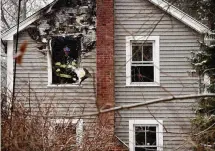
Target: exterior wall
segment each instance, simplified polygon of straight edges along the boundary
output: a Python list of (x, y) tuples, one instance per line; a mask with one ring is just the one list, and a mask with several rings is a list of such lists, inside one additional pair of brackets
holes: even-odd
[[(17, 99), (23, 102), (27, 108), (30, 104), (32, 110), (38, 110), (38, 104), (41, 104), (41, 108), (47, 106), (51, 103), (53, 107), (52, 108), (58, 116), (68, 116), (78, 114), (89, 114), (97, 111), (97, 108), (102, 109), (109, 108), (114, 106), (114, 43), (113, 45), (114, 39), (114, 16), (113, 12), (114, 2), (107, 0), (103, 1), (97, 0), (97, 8), (98, 6), (96, 17), (98, 21), (96, 34), (97, 38), (96, 45), (96, 49), (94, 49), (89, 52), (84, 52), (83, 57), (81, 59), (81, 67), (87, 68), (92, 76), (84, 81), (81, 86), (67, 86), (48, 85), (48, 75), (47, 71), (49, 68), (47, 61), (47, 57), (41, 53), (46, 51), (38, 51), (37, 47), (41, 46), (42, 43), (37, 41), (42, 40), (43, 45), (53, 36), (54, 32), (58, 31), (58, 36), (62, 35), (63, 30), (58, 30), (56, 26), (48, 25), (54, 19), (58, 21), (65, 20), (66, 17), (64, 9), (56, 11), (58, 14), (56, 18), (49, 14), (48, 14), (28, 27), (26, 31), (20, 33), (19, 38), (19, 47), (24, 41), (28, 41), (27, 49), (21, 65), (17, 65), (16, 76), (16, 85), (15, 90), (17, 95)], [(107, 135), (114, 136), (114, 112), (100, 115), (100, 121), (108, 127)], [(121, 145), (115, 144), (118, 140), (113, 143), (113, 146), (109, 150), (128, 150)], [(88, 119), (83, 122), (97, 122), (95, 116), (88, 117), (82, 117)], [(63, 22), (64, 24), (65, 31), (70, 32), (72, 28), (66, 24), (68, 22)], [(41, 35), (41, 30), (45, 31)], [(35, 35), (40, 32), (40, 35)], [(49, 34), (46, 33), (48, 30)], [(35, 29), (35, 24), (37, 29)], [(64, 12), (62, 16), (62, 12)]]
[[(198, 93), (198, 78), (193, 76), (193, 78), (189, 73), (192, 69), (192, 68), (187, 58), (191, 56), (191, 51), (195, 51), (199, 49), (199, 46), (197, 41), (199, 38), (196, 32), (191, 29), (172, 17), (166, 14), (158, 8), (146, 0), (115, 0), (115, 38), (114, 36), (115, 44), (115, 105), (117, 106), (126, 105), (166, 97), (173, 95), (186, 95)], [(195, 104), (195, 100), (188, 99), (190, 100), (180, 100), (164, 103), (160, 103), (144, 107), (140, 107), (132, 109), (119, 111), (119, 113), (115, 115), (115, 132), (118, 137), (127, 144), (129, 144), (129, 119), (140, 119), (144, 120), (148, 119), (163, 120), (165, 129), (164, 130), (164, 150), (173, 150), (180, 147), (179, 150), (183, 148), (189, 144), (185, 133), (189, 132), (190, 128), (190, 119), (195, 115), (192, 109)], [(146, 36), (150, 35), (155, 36), (160, 36), (160, 86), (154, 86), (126, 87), (126, 36)]]
[[(96, 34), (97, 38), (96, 45), (96, 49), (94, 49), (88, 53), (81, 60), (81, 67), (87, 68), (92, 76), (82, 83), (82, 86), (76, 86), (62, 87), (56, 86), (48, 87), (48, 76), (47, 69), (48, 67), (47, 58), (36, 48), (42, 44), (32, 39), (26, 31), (20, 33), (19, 40), (19, 46), (26, 40), (28, 41), (27, 50), (23, 59), (23, 63), (17, 66), (16, 91), (17, 99), (23, 99), (23, 95), (27, 98), (23, 101), (27, 107), (31, 106), (34, 110), (38, 110), (38, 104), (42, 104), (41, 108), (51, 103), (58, 116), (66, 116), (78, 114), (89, 114), (97, 111), (97, 108), (102, 109), (109, 108), (114, 106), (114, 43), (114, 25), (113, 2), (108, 0), (102, 1), (97, 0), (97, 5), (97, 21), (97, 30)], [(110, 135), (114, 138), (114, 112), (100, 115), (99, 121), (106, 126), (108, 130), (106, 135)], [(111, 144), (109, 151), (128, 151), (127, 147), (123, 146), (117, 139), (113, 139), (113, 142), (106, 142)], [(97, 118), (93, 116), (88, 117), (84, 117), (84, 122), (96, 122)], [(47, 27), (47, 23), (45, 19), (40, 19), (40, 22), (45, 22), (45, 25), (41, 24), (39, 28), (43, 29), (43, 25)], [(42, 38), (46, 38), (51, 35), (42, 35)], [(32, 34), (36, 30), (31, 30)]]
[[(53, 113), (59, 116), (69, 116), (77, 114), (88, 114), (97, 111), (96, 102), (96, 88), (95, 84), (96, 58), (96, 52), (95, 43), (96, 39), (95, 35), (96, 23), (96, 14), (95, 1), (88, 2), (83, 0), (78, 6), (77, 1), (67, 4), (67, 1), (59, 1), (41, 18), (27, 27), (24, 31), (19, 33), (19, 45), (26, 41), (28, 43), (26, 52), (24, 55), (23, 61), (21, 65), (17, 65), (16, 76), (16, 86), (15, 88), (17, 99), (22, 99), (26, 97), (24, 101), (27, 107), (31, 107), (33, 111), (38, 109), (38, 103), (41, 107), (45, 107), (51, 104)], [(80, 63), (78, 68), (86, 68), (89, 72), (92, 75), (82, 82), (80, 86), (76, 84), (63, 84), (57, 85), (52, 83), (48, 83), (48, 77), (50, 70), (47, 59), (47, 55), (51, 51), (47, 51), (50, 47), (49, 40), (56, 36), (64, 36), (69, 35), (75, 37), (81, 37), (82, 47), (80, 54)], [(83, 117), (86, 118), (96, 118), (94, 117)]]
[[(22, 65), (17, 65), (16, 78), (16, 85), (15, 89), (18, 100), (26, 97), (25, 103), (27, 108), (29, 106), (29, 102), (28, 98), (30, 94), (30, 104), (33, 109), (38, 109), (38, 103), (41, 103), (41, 105), (47, 105), (51, 103), (56, 107), (52, 108), (55, 109), (59, 112), (57, 114), (62, 116), (65, 115), (69, 116), (70, 115), (95, 112), (96, 110), (95, 84), (96, 59), (95, 53), (95, 49), (90, 52), (87, 57), (82, 58), (81, 66), (88, 69), (92, 76), (84, 81), (81, 86), (59, 87), (57, 86), (52, 88), (47, 86), (48, 84), (47, 61), (47, 57), (42, 54), (37, 50), (37, 46), (41, 45), (30, 38), (27, 32), (21, 32), (19, 39), (19, 46), (24, 40), (28, 40), (27, 50), (24, 56)], [(30, 85), (30, 93), (29, 95), (29, 83)]]

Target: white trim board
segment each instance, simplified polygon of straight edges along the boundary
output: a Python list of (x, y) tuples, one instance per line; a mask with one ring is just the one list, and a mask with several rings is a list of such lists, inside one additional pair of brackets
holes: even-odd
[(148, 0), (148, 1), (157, 6), (164, 11), (180, 21), (186, 25), (190, 27), (201, 34), (212, 33), (212, 31), (205, 25), (195, 19), (189, 15), (182, 11), (176, 7), (169, 3), (164, 0)]
[(13, 77), (14, 79), (13, 75), (14, 65), (13, 53), (13, 49), (14, 45), (13, 40), (9, 40), (7, 43), (7, 88), (8, 102), (12, 101), (10, 99), (13, 89)]

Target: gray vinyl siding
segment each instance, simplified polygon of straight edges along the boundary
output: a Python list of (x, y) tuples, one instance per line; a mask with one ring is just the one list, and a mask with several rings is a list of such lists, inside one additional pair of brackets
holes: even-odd
[[(146, 0), (115, 0), (115, 33), (114, 41), (115, 53), (115, 98), (116, 106), (126, 105), (166, 97), (173, 95), (186, 95), (198, 93), (198, 77), (189, 75), (189, 73), (192, 69), (191, 65), (187, 58), (191, 56), (191, 51), (195, 51), (199, 50), (199, 45), (197, 41), (201, 38), (196, 32), (171, 16), (170, 16)], [(181, 146), (180, 150), (188, 150), (183, 148), (189, 144), (185, 133), (190, 132), (190, 121), (194, 115), (193, 107), (194, 108), (196, 104), (195, 100), (188, 99), (186, 100), (180, 100), (164, 103), (159, 103), (145, 107), (140, 107), (127, 110), (123, 110), (116, 114), (115, 133), (121, 140), (127, 144), (129, 144), (129, 130), (128, 125), (130, 119), (154, 119), (163, 120), (165, 129), (164, 130), (164, 151), (169, 150), (171, 151)], [(160, 36), (160, 86), (148, 86), (126, 87), (126, 45), (125, 40), (126, 36), (148, 36), (149, 34), (153, 36)]]
[[(21, 32), (19, 38), (19, 46), (25, 39), (28, 42), (27, 49), (23, 59), (23, 63), (20, 65), (17, 64), (16, 77), (16, 82), (15, 89), (17, 97), (17, 100), (22, 101), (26, 107), (29, 107), (29, 96), (30, 94), (30, 105), (33, 111), (38, 110), (38, 103), (43, 107), (47, 105), (52, 104), (53, 114), (61, 116), (67, 116), (77, 114), (85, 114), (91, 113), (96, 111), (95, 84), (96, 59), (95, 50), (89, 53), (87, 57), (82, 58), (81, 66), (88, 69), (92, 76), (84, 81), (81, 86), (67, 87), (55, 87), (53, 88), (47, 87), (48, 83), (47, 56), (42, 55), (37, 48), (40, 44), (36, 42), (30, 38), (27, 32)], [(30, 92), (32, 93), (29, 94), (29, 86), (28, 81), (30, 81)], [(92, 117), (83, 117), (86, 118), (94, 118)]]

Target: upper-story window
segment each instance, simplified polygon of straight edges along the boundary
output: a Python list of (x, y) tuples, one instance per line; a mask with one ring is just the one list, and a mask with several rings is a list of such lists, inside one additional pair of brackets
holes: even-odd
[(162, 127), (163, 121), (159, 120), (158, 121), (154, 120), (153, 120), (129, 120), (129, 147), (130, 151), (163, 151), (163, 125)]
[(126, 39), (126, 85), (129, 86), (158, 86), (160, 83), (159, 59), (159, 36), (127, 36)]

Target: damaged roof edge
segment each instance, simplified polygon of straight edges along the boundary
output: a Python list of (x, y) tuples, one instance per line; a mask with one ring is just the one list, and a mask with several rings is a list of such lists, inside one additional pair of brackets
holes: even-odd
[[(207, 26), (201, 23), (192, 17), (175, 7), (171, 4), (163, 0), (147, 0), (161, 9), (177, 19), (183, 23), (196, 31), (201, 34), (209, 34), (213, 33)], [(50, 10), (55, 4), (55, 3), (60, 0), (54, 0), (53, 2), (43, 8), (38, 11), (21, 22), (20, 25), (19, 31), (23, 30), (24, 29), (29, 25), (40, 18), (43, 14), (41, 13), (46, 10), (46, 8), (48, 13)], [(17, 26), (15, 25), (2, 34), (2, 40), (11, 40), (13, 39), (13, 35), (15, 35), (17, 31)]]
[[(40, 18), (43, 14), (43, 11), (44, 13), (47, 9), (49, 12), (50, 7), (51, 9), (52, 7), (58, 0), (54, 0), (53, 2), (44, 7), (38, 11), (36, 12), (32, 15), (28, 17), (24, 20), (21, 22), (20, 23), (19, 27), (19, 31), (22, 31), (24, 29), (29, 25)], [(7, 32), (2, 33), (1, 39), (4, 40), (13, 40), (13, 36), (16, 34), (17, 30), (17, 25), (16, 25), (12, 27), (6, 31)]]
[(157, 6), (161, 9), (177, 19), (183, 23), (196, 31), (201, 34), (209, 34), (213, 33), (208, 27), (195, 19), (181, 10), (174, 6), (168, 2), (167, 2), (164, 0), (148, 0), (148, 1)]

